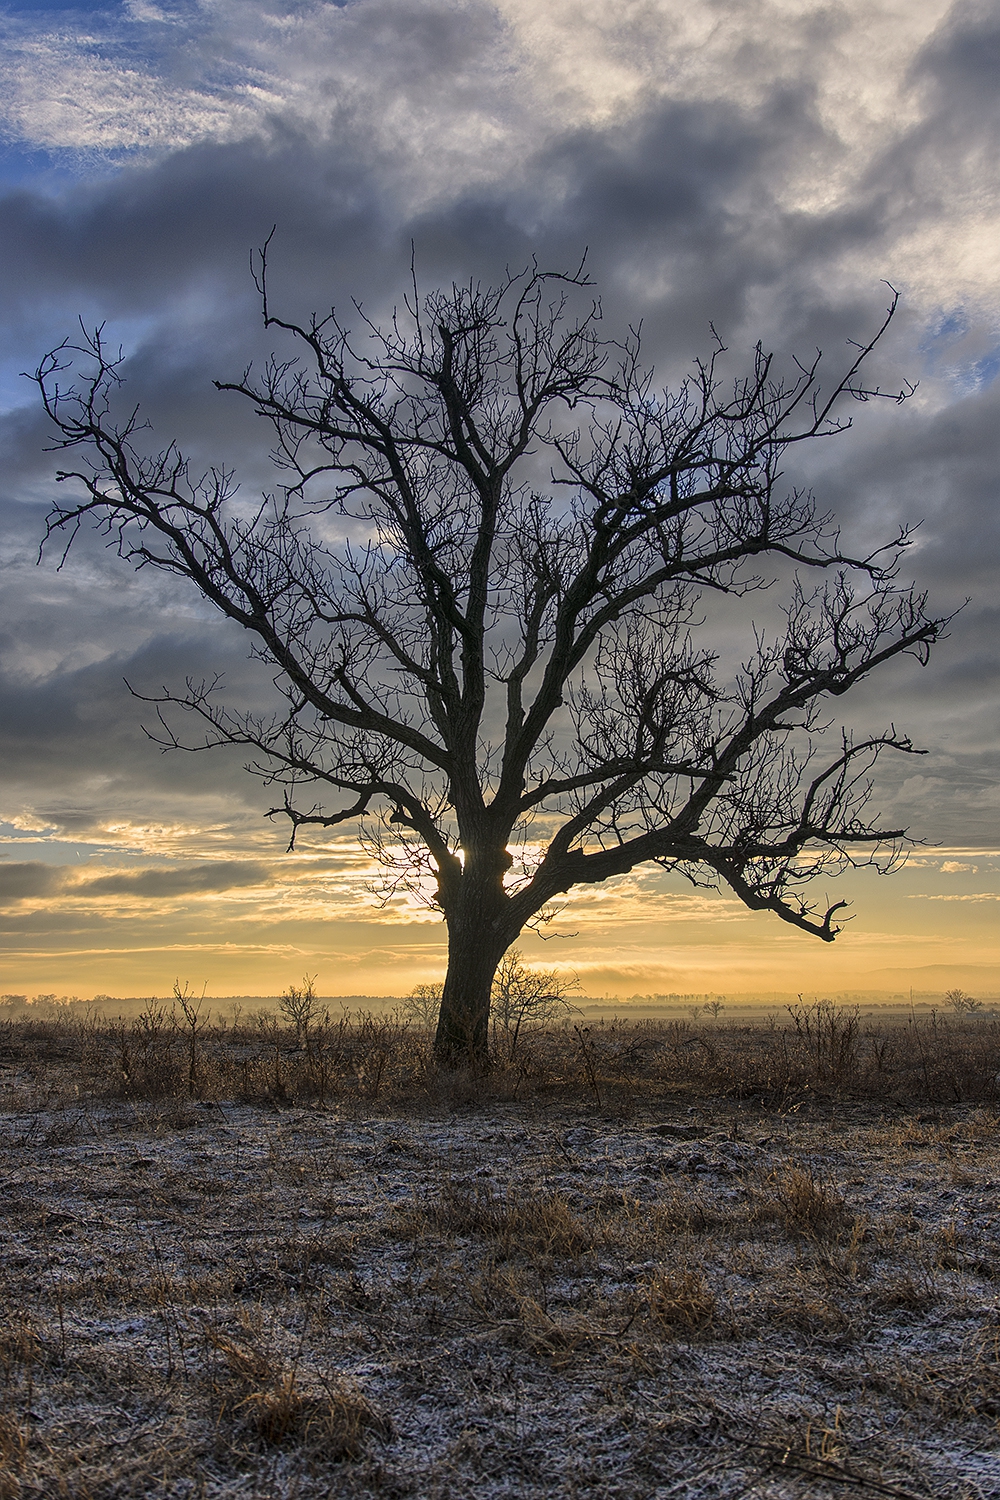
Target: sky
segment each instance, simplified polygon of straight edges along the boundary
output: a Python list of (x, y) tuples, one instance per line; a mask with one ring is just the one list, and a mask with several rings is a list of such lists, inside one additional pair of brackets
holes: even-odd
[(927, 668), (903, 660), (840, 704), (847, 722), (897, 726), (928, 753), (882, 765), (877, 798), (887, 821), (922, 841), (897, 874), (844, 876), (828, 894), (853, 902), (853, 921), (831, 946), (651, 867), (569, 898), (546, 939), (525, 935), (525, 958), (575, 974), (588, 994), (946, 990), (1000, 995), (1000, 589), (1000, 380), (1000, 4), (914, 0), (482, 0), (189, 0), (68, 5), (0, 3), (0, 739), (0, 993), (164, 995), (176, 977), (216, 995), (276, 993), (309, 972), (323, 994), (399, 994), (443, 976), (446, 931), (437, 915), (405, 895), (379, 906), (369, 856), (350, 827), (302, 841), (295, 854), (237, 753), (162, 754), (143, 732), (151, 711), (131, 695), (223, 673), (233, 702), (266, 704), (271, 681), (238, 631), (177, 582), (133, 572), (96, 538), (82, 534), (62, 570), (56, 552), (37, 557), (56, 464), (27, 372), (82, 319), (124, 347), (128, 390), (164, 441), (174, 436), (195, 459), (236, 464), (245, 492), (268, 485), (267, 434), (249, 411), (212, 387), (267, 351), (247, 259), (273, 227), (272, 284), (289, 315), (359, 301), (376, 317), (404, 294), (412, 245), (424, 286), (501, 274), (507, 265), (575, 266), (586, 247), (610, 334), (642, 321), (645, 354), (666, 382), (709, 349), (713, 323), (731, 349), (838, 357), (876, 326), (893, 285), (901, 308), (877, 359), (880, 380), (919, 383), (912, 401), (859, 406), (852, 432), (814, 447), (788, 482), (807, 482), (857, 542), (921, 522), (907, 565), (939, 613), (966, 603)]

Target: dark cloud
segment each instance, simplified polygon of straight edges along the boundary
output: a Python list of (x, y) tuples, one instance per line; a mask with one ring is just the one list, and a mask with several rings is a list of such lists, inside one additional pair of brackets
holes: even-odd
[(996, 86), (1000, 62), (1000, 12), (993, 0), (973, 0), (954, 5), (914, 63), (912, 75), (915, 84), (929, 86), (933, 91), (935, 111), (934, 122), (939, 134), (942, 121), (951, 121), (953, 137), (962, 136), (967, 150), (970, 131), (974, 136), (994, 132), (1000, 125), (1000, 98)]
[(66, 876), (61, 868), (37, 862), (21, 863), (0, 863), (0, 899), (4, 900), (37, 898), (49, 895), (60, 890)]
[(264, 864), (247, 861), (218, 861), (189, 867), (124, 871), (90, 878), (76, 867), (59, 866), (34, 861), (21, 863), (0, 862), (0, 900), (8, 901), (70, 896), (84, 898), (118, 896), (157, 900), (233, 890), (265, 884), (272, 878), (272, 871)]
[(266, 883), (272, 876), (267, 866), (248, 862), (215, 862), (178, 869), (150, 869), (103, 876), (83, 882), (79, 888), (79, 894), (85, 897), (95, 896), (122, 895), (151, 899), (180, 897), (184, 895), (227, 891)]
[[(266, 669), (248, 661), (244, 636), (214, 619), (194, 620), (185, 630), (155, 634), (158, 620), (141, 594), (109, 603), (106, 619), (94, 618), (95, 596), (80, 602), (77, 590), (65, 596), (48, 594), (48, 613), (25, 606), (20, 621), (36, 627), (24, 642), (10, 625), (0, 647), (10, 662), (2, 684), (5, 709), (0, 724), (0, 746), (8, 787), (32, 788), (40, 817), (63, 828), (71, 839), (124, 815), (135, 798), (155, 788), (176, 794), (195, 789), (248, 806), (267, 800), (239, 770), (246, 755), (228, 747), (204, 755), (164, 754), (144, 731), (161, 732), (154, 706), (141, 702), (128, 689), (154, 696), (167, 684), (182, 688), (185, 676), (210, 680), (222, 673), (222, 697), (235, 704), (266, 709), (274, 694)], [(74, 623), (97, 660), (78, 665), (74, 660), (76, 642), (66, 637)], [(178, 713), (173, 721), (198, 744), (199, 731)]]

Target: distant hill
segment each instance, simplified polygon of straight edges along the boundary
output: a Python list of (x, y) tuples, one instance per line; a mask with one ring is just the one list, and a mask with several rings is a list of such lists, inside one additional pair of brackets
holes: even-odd
[(1000, 995), (1000, 965), (954, 964), (937, 964), (911, 968), (882, 968), (868, 971), (859, 977), (857, 988), (901, 990), (913, 989), (941, 993), (954, 988), (960, 988), (983, 997)]

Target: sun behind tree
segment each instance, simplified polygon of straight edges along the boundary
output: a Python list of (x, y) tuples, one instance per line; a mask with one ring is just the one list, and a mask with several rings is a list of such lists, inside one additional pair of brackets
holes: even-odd
[[(876, 396), (859, 374), (884, 325), (824, 389), (818, 356), (785, 383), (758, 346), (748, 375), (724, 383), (721, 344), (678, 390), (657, 392), (632, 333), (621, 344), (598, 337), (600, 310), (585, 275), (527, 271), (490, 288), (474, 284), (411, 297), (386, 329), (360, 318), (356, 338), (333, 313), (300, 325), (273, 315), (267, 296), (266, 246), (257, 269), (266, 326), (287, 335), (307, 359), (272, 359), (259, 379), (224, 383), (272, 423), (283, 491), (247, 510), (227, 469), (196, 477), (177, 448), (143, 452), (137, 414), (113, 415), (121, 360), (108, 355), (100, 334), (51, 352), (36, 374), (60, 446), (85, 450), (85, 466), (59, 475), (85, 492), (53, 510), (48, 535), (94, 519), (129, 561), (183, 576), (255, 637), (255, 652), (277, 667), (288, 710), (270, 721), (226, 707), (210, 683), (151, 701), (180, 706), (207, 724), (205, 742), (253, 746), (258, 773), (286, 788), (282, 809), (293, 829), (358, 822), (387, 864), (389, 882), (427, 891), (448, 924), (448, 958), (435, 1045), (442, 1062), (486, 1061), (494, 975), (508, 947), (574, 886), (608, 880), (650, 860), (699, 884), (726, 885), (745, 903), (830, 942), (843, 901), (821, 910), (805, 897), (810, 881), (850, 864), (893, 865), (905, 830), (879, 828), (869, 812), (869, 770), (883, 749), (914, 750), (894, 729), (856, 740), (843, 730), (825, 762), (817, 762), (826, 705), (904, 652), (924, 660), (945, 622), (927, 615), (924, 598), (895, 581), (907, 530), (870, 556), (851, 557), (809, 494), (779, 488), (781, 456), (793, 445), (844, 430), (843, 400)], [(776, 638), (745, 622), (746, 660), (732, 683), (697, 634), (714, 597), (748, 598), (789, 562), (799, 568)], [(85, 364), (74, 385), (59, 380), (77, 357)], [(801, 580), (810, 572), (830, 575), (814, 590)]]

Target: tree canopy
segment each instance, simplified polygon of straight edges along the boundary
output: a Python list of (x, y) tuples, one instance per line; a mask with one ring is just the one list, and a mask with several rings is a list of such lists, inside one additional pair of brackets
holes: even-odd
[[(905, 528), (872, 554), (852, 555), (810, 493), (781, 485), (781, 461), (791, 448), (846, 429), (845, 403), (883, 395), (864, 383), (864, 366), (893, 313), (828, 382), (818, 354), (783, 380), (759, 345), (742, 377), (724, 379), (722, 343), (675, 390), (658, 389), (633, 331), (617, 342), (601, 336), (601, 311), (585, 274), (538, 271), (421, 294), (415, 284), (395, 317), (380, 327), (356, 308), (354, 331), (334, 311), (299, 324), (276, 315), (268, 298), (266, 246), (255, 266), (266, 325), (298, 349), (217, 388), (245, 399), (271, 424), (280, 489), (248, 506), (229, 467), (196, 474), (177, 445), (151, 451), (136, 409), (118, 416), (123, 368), (99, 332), (48, 354), (36, 376), (61, 449), (81, 451), (82, 464), (58, 474), (75, 491), (49, 518), (49, 536), (94, 521), (128, 562), (182, 576), (254, 637), (254, 652), (277, 669), (286, 709), (268, 719), (226, 704), (218, 683), (194, 683), (158, 699), (165, 743), (181, 744), (170, 704), (204, 721), (205, 741), (250, 746), (254, 770), (285, 789), (279, 813), (298, 829), (360, 823), (391, 873), (427, 891), (449, 924), (449, 957), (437, 1037), (440, 1057), (485, 1056), (493, 975), (506, 949), (575, 885), (605, 881), (650, 860), (699, 884), (727, 885), (746, 905), (831, 942), (843, 902), (817, 907), (808, 890), (818, 875), (862, 862), (891, 867), (906, 830), (880, 827), (871, 807), (871, 768), (883, 750), (915, 751), (893, 727), (856, 737), (840, 726), (824, 755), (830, 703), (900, 655), (925, 657), (945, 624), (898, 575), (910, 534)], [(699, 632), (714, 599), (752, 600), (779, 572), (789, 581), (782, 629), (742, 628), (743, 666), (731, 673)]]

